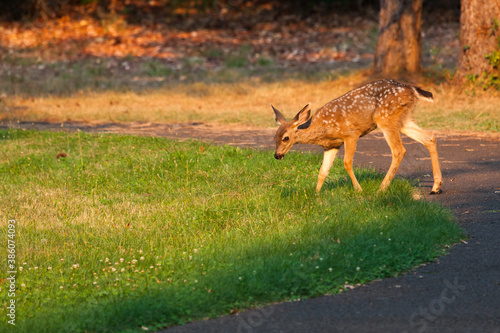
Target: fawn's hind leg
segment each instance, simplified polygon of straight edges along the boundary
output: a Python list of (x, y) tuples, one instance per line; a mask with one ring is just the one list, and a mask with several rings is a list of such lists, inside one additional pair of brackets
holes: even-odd
[(440, 168), (438, 154), (437, 149), (436, 140), (433, 134), (427, 132), (421, 128), (413, 121), (409, 121), (402, 127), (401, 132), (416, 141), (422, 143), (426, 147), (430, 154), (432, 164), (434, 183), (430, 194), (437, 194), (442, 193), (440, 189), (442, 184), (442, 176)]

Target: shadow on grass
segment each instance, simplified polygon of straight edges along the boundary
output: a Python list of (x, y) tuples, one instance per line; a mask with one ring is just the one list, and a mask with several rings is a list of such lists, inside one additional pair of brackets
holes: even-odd
[[(378, 182), (382, 182), (384, 175), (381, 174), (372, 169), (356, 169), (355, 167), (354, 171), (356, 178), (364, 190), (368, 183)], [(347, 174), (343, 176), (339, 175), (333, 179), (327, 179), (324, 184), (322, 190), (332, 190), (344, 187), (348, 190), (354, 190), (350, 177)]]
[[(424, 262), (428, 262), (443, 252), (443, 245), (458, 241), (460, 232), (458, 227), (452, 223), (452, 215), (437, 205), (413, 201), (400, 190), (406, 186), (404, 182), (397, 182), (395, 188), (375, 197), (367, 198), (367, 207), (379, 211), (371, 221), (359, 223), (360, 216), (347, 217), (340, 212), (325, 223), (312, 222), (305, 225), (297, 244), (288, 239), (289, 235), (283, 234), (272, 242), (263, 237), (242, 249), (239, 254), (229, 256), (229, 262), (205, 262), (205, 267), (215, 267), (199, 280), (159, 284), (153, 283), (145, 291), (117, 297), (97, 303), (91, 302), (70, 309), (62, 308), (55, 312), (47, 310), (26, 321), (22, 331), (37, 330), (34, 328), (47, 327), (57, 332), (86, 331), (118, 331), (140, 329), (156, 330), (208, 317), (212, 318), (230, 313), (231, 309), (245, 309), (277, 302), (335, 293), (345, 284), (365, 283), (372, 280), (396, 275)], [(388, 219), (382, 211), (389, 206), (398, 213)], [(332, 239), (334, 233), (341, 236), (341, 243)], [(409, 202), (416, 203), (409, 208)], [(428, 237), (418, 237), (424, 233)]]
[[(341, 160), (337, 159), (322, 187), (321, 193), (334, 191), (341, 189), (345, 192), (355, 192), (350, 178), (344, 168)], [(385, 175), (377, 172), (373, 169), (367, 169), (355, 168), (354, 171), (356, 178), (364, 190), (368, 190), (369, 192), (377, 190)], [(281, 197), (285, 198), (289, 197), (293, 197), (303, 193), (310, 196), (315, 194), (315, 188), (316, 182), (307, 188), (292, 186), (283, 187), (281, 191)]]

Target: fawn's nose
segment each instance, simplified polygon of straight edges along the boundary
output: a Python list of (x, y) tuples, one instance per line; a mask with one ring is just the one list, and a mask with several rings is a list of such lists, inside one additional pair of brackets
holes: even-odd
[(283, 159), (284, 155), (282, 154), (275, 153), (274, 156), (275, 158), (279, 160)]

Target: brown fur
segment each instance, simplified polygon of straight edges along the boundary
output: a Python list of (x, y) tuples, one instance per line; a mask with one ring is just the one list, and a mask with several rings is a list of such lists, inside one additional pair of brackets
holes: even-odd
[(281, 160), (295, 143), (315, 144), (321, 146), (325, 149), (323, 164), (320, 170), (316, 191), (320, 190), (339, 148), (345, 143), (344, 165), (356, 189), (362, 191), (352, 170), (352, 160), (356, 147), (357, 140), (377, 128), (381, 129), (392, 151), (392, 161), (391, 166), (379, 189), (386, 189), (394, 177), (401, 161), (406, 152), (401, 141), (400, 132), (424, 144), (430, 153), (432, 162), (434, 177), (434, 185), (431, 193), (439, 193), (442, 182), (442, 178), (439, 165), (435, 138), (413, 123), (412, 114), (418, 98), (432, 102), (432, 94), (420, 88), (392, 80), (380, 80), (365, 85), (353, 90), (323, 106), (310, 118), (311, 110), (310, 103), (299, 112), (292, 121), (288, 121), (278, 110), (273, 107), (276, 120), (280, 125), (275, 136), (276, 150), (275, 157)]

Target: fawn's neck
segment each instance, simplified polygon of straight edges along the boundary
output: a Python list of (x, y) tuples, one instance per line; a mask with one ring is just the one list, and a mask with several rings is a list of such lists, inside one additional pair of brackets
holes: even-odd
[(327, 134), (327, 128), (324, 126), (322, 126), (322, 121), (318, 116), (317, 112), (309, 121), (299, 127), (296, 135), (296, 143), (319, 145), (326, 149), (330, 149), (334, 147), (338, 147), (342, 145), (343, 141), (340, 137), (331, 132), (331, 129)]

